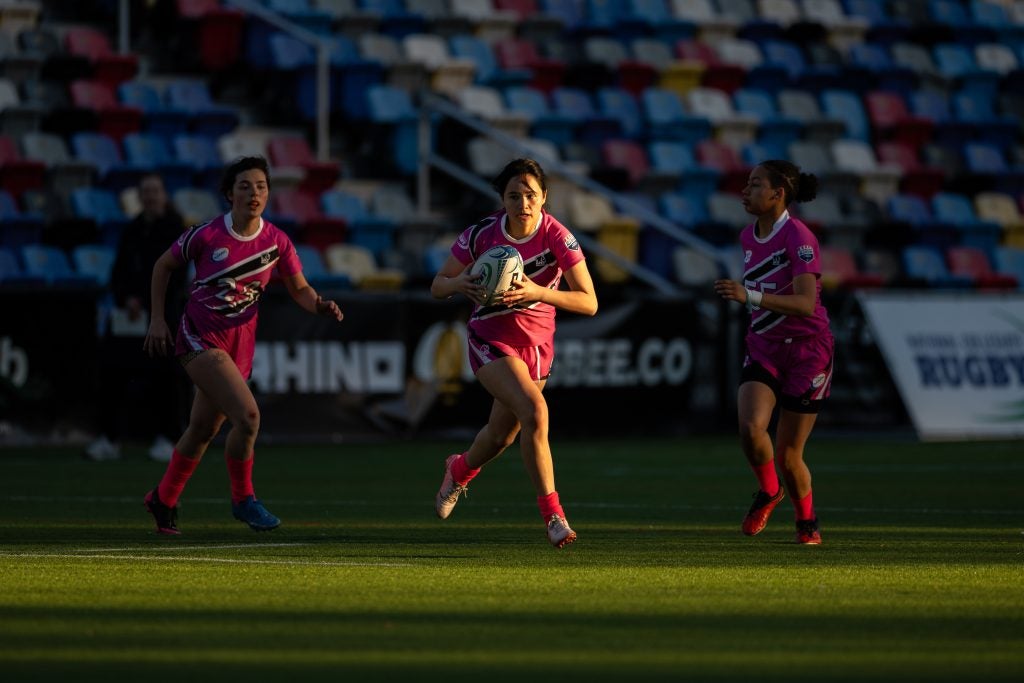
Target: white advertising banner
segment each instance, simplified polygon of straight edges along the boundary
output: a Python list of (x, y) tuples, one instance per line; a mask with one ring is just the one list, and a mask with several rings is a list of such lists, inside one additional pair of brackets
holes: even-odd
[(926, 440), (992, 439), (1024, 438), (1024, 295), (1016, 294), (895, 292), (891, 293), (863, 292), (858, 295), (866, 317), (920, 438)]

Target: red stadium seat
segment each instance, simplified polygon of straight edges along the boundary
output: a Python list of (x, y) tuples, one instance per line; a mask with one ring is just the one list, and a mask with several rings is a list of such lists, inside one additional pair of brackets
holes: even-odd
[(40, 161), (23, 158), (14, 139), (7, 135), (0, 135), (0, 187), (7, 191), (16, 199), (20, 197), (22, 193), (28, 190), (38, 190), (45, 187), (46, 177), (46, 165)]
[(268, 154), (270, 163), (276, 167), (294, 167), (301, 168), (305, 174), (300, 186), (304, 189), (317, 194), (331, 188), (340, 175), (339, 163), (328, 161), (318, 162), (304, 137), (298, 136), (274, 137), (268, 143)]
[(139, 132), (142, 128), (143, 112), (140, 108), (120, 103), (116, 98), (113, 89), (108, 83), (97, 80), (76, 80), (70, 84), (69, 89), (73, 106), (95, 111), (97, 118), (97, 130), (121, 142), (127, 134)]
[(951, 274), (962, 277), (968, 278), (974, 282), (975, 288), (983, 290), (1016, 290), (1019, 284), (1017, 278), (1012, 275), (995, 272), (985, 251), (977, 247), (957, 245), (947, 248), (946, 255)]
[(296, 239), (304, 243), (314, 246), (321, 251), (331, 244), (347, 241), (347, 222), (343, 219), (322, 214), (317, 195), (297, 188), (287, 188), (277, 190), (271, 194), (271, 206), (275, 215), (279, 215), (296, 226)]
[(138, 56), (134, 54), (119, 54), (114, 52), (106, 35), (100, 31), (89, 27), (78, 26), (68, 29), (65, 35), (65, 49), (69, 54), (84, 57), (93, 67), (93, 78), (113, 86), (134, 77), (139, 69)]
[(846, 248), (828, 245), (822, 245), (819, 252), (822, 272), (821, 276), (822, 286), (827, 289), (860, 289), (881, 287), (884, 281), (880, 275), (862, 272), (858, 267), (852, 252)]

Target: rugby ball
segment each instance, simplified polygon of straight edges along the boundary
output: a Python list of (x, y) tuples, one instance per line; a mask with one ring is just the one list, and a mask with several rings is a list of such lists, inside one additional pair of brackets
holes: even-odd
[(490, 248), (475, 261), (471, 269), (471, 274), (480, 278), (478, 283), (486, 288), (486, 299), (484, 305), (494, 305), (500, 302), (501, 295), (513, 286), (523, 274), (524, 266), (521, 255), (514, 247), (507, 245), (498, 245)]

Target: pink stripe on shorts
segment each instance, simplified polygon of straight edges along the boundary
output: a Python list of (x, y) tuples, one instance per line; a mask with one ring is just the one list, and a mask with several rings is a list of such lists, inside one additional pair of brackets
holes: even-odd
[(507, 357), (519, 358), (528, 366), (531, 378), (536, 381), (547, 379), (553, 359), (553, 339), (539, 346), (515, 347), (500, 342), (486, 341), (478, 337), (471, 332), (468, 337), (468, 345), (470, 364), (475, 375), (484, 365), (500, 358)]

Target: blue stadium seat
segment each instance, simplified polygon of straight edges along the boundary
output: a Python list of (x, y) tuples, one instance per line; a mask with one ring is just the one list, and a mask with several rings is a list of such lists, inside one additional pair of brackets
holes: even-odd
[(870, 24), (865, 35), (866, 42), (888, 44), (905, 40), (909, 35), (912, 28), (910, 22), (902, 18), (894, 17), (887, 11), (887, 4), (876, 0), (843, 0), (843, 5), (847, 15), (867, 19)]
[(169, 193), (192, 184), (195, 169), (190, 163), (178, 160), (172, 153), (167, 141), (164, 137), (153, 134), (141, 134), (137, 133), (125, 136), (123, 143), (126, 159), (129, 164), (154, 171), (160, 175)]
[(622, 88), (609, 86), (600, 89), (597, 93), (597, 109), (605, 117), (617, 120), (624, 135), (630, 138), (639, 139), (646, 136), (643, 125), (643, 116), (638, 102), (635, 96)]
[(852, 87), (842, 82), (840, 69), (835, 66), (809, 63), (801, 49), (794, 43), (784, 40), (766, 40), (761, 45), (765, 66), (782, 68), (788, 76), (787, 86), (818, 92), (828, 89), (840, 87), (841, 83), (846, 87)]
[(766, 145), (785, 147), (803, 136), (804, 126), (802, 122), (794, 118), (781, 115), (771, 92), (749, 88), (740, 88), (733, 93), (733, 98), (737, 112), (754, 116), (759, 120), (758, 135), (757, 140)]
[(398, 87), (380, 84), (371, 86), (367, 93), (369, 119), (382, 133), (392, 164), (399, 173), (410, 175), (416, 172), (418, 165), (418, 147), (417, 134), (418, 114), (407, 91)]
[(11, 287), (37, 287), (46, 283), (44, 277), (27, 274), (24, 270), (19, 257), (20, 249), (0, 245), (0, 286)]
[(505, 89), (505, 97), (509, 111), (525, 115), (530, 121), (531, 137), (549, 141), (560, 148), (575, 139), (575, 121), (553, 111), (544, 93), (530, 86), (513, 86)]
[(155, 86), (143, 81), (128, 81), (118, 85), (117, 93), (121, 102), (141, 109), (143, 113), (143, 129), (150, 133), (166, 136), (187, 132), (188, 127), (189, 115), (187, 111), (171, 107), (164, 103), (159, 92)]
[(858, 69), (868, 77), (868, 82), (860, 89), (864, 91), (874, 89), (892, 91), (902, 94), (915, 90), (919, 85), (919, 76), (914, 70), (894, 62), (885, 44), (872, 42), (851, 44), (847, 54), (848, 64), (855, 69), (846, 71), (847, 77), (857, 73)]
[(975, 137), (975, 125), (970, 122), (954, 118), (948, 96), (942, 92), (920, 89), (910, 94), (910, 107), (913, 114), (932, 121), (934, 125), (933, 134), (934, 141), (945, 145), (959, 146)]
[(972, 46), (960, 43), (943, 43), (934, 46), (933, 51), (937, 70), (958, 90), (973, 93), (976, 98), (992, 98), (998, 93), (1001, 77), (1000, 73), (980, 68), (976, 63)]
[(704, 118), (691, 115), (686, 109), (680, 96), (674, 91), (661, 88), (648, 88), (641, 93), (641, 104), (650, 139), (678, 141), (694, 144), (713, 135), (712, 123)]
[(72, 190), (69, 198), (72, 214), (76, 217), (94, 222), (105, 245), (116, 246), (123, 230), (130, 220), (121, 208), (117, 195), (108, 189), (96, 187), (83, 187)]
[(852, 91), (837, 89), (828, 89), (821, 93), (821, 100), (822, 110), (825, 115), (842, 120), (846, 126), (846, 137), (868, 142), (872, 140), (870, 126), (863, 102), (859, 94)]
[(993, 256), (995, 268), (998, 272), (1009, 274), (1017, 278), (1019, 291), (1024, 291), (1024, 248), (1009, 246), (997, 246), (994, 250)]
[(33, 212), (25, 212), (21, 211), (12, 195), (5, 190), (0, 190), (0, 245), (7, 247), (18, 247), (40, 241), (44, 228), (44, 220), (42, 216)]
[(21, 249), (21, 255), (25, 274), (33, 277), (40, 278), (50, 285), (60, 287), (78, 287), (94, 285), (94, 277), (77, 273), (72, 266), (66, 253), (56, 246), (39, 244), (24, 245)]
[(99, 244), (76, 245), (71, 252), (71, 260), (77, 273), (84, 276), (91, 277), (97, 285), (105, 288), (109, 285), (113, 266), (116, 259), (116, 248), (109, 245)]
[(193, 170), (192, 184), (209, 191), (218, 192), (223, 166), (217, 147), (216, 141), (208, 136), (188, 134), (180, 134), (173, 137), (171, 142), (176, 159), (191, 166)]
[(114, 139), (102, 133), (88, 132), (81, 132), (73, 135), (71, 139), (71, 146), (76, 159), (92, 165), (97, 169), (97, 176), (101, 186), (116, 192), (137, 185), (147, 168), (126, 160), (123, 155), (120, 147)]
[(597, 146), (608, 140), (622, 136), (622, 131), (618, 119), (599, 113), (587, 91), (578, 88), (558, 87), (551, 92), (552, 111), (557, 116), (563, 116), (574, 123), (574, 139), (585, 144)]
[(704, 199), (705, 195), (680, 192), (664, 193), (659, 197), (660, 213), (667, 219), (690, 230), (709, 221), (709, 216), (706, 203)]
[(528, 69), (505, 69), (500, 66), (489, 43), (481, 38), (469, 35), (459, 35), (449, 38), (449, 48), (453, 57), (472, 60), (476, 67), (475, 79), (478, 83), (502, 89), (513, 86), (524, 86), (532, 80), (534, 74)]
[(190, 131), (215, 137), (232, 131), (238, 126), (240, 118), (238, 112), (232, 107), (220, 105), (214, 102), (205, 83), (197, 79), (183, 79), (170, 82), (167, 86), (164, 94), (166, 103), (172, 108), (187, 111), (190, 117)]
[(964, 145), (963, 152), (966, 170), (975, 175), (984, 178), (989, 189), (1013, 195), (1024, 193), (1024, 168), (1010, 166), (1005, 157), (1000, 146), (986, 142), (972, 142)]
[(899, 194), (889, 198), (886, 207), (890, 219), (895, 222), (909, 227), (917, 244), (937, 247), (943, 249), (959, 241), (959, 230), (954, 226), (941, 223), (934, 216), (928, 202), (919, 196)]
[(385, 255), (395, 247), (395, 236), (398, 226), (393, 221), (373, 215), (363, 201), (358, 196), (339, 190), (329, 190), (321, 194), (320, 201), (323, 212), (327, 216), (346, 220), (348, 227), (348, 242), (368, 248), (378, 260), (382, 260)]
[(967, 195), (947, 192), (939, 192), (930, 199), (932, 211), (936, 220), (944, 224), (955, 226), (960, 234), (959, 244), (979, 247), (990, 253), (998, 244), (1002, 235), (1002, 227), (997, 223), (982, 220), (977, 217), (972, 201)]
[(959, 43), (972, 45), (982, 42), (989, 42), (997, 39), (997, 33), (992, 27), (976, 22), (962, 0), (928, 0), (927, 9), (932, 21), (947, 28)]
[(976, 139), (1006, 149), (1012, 148), (1020, 139), (1021, 123), (1016, 118), (997, 113), (994, 104), (994, 97), (985, 97), (973, 91), (960, 91), (952, 96), (952, 105), (954, 116), (959, 120), (972, 125), (976, 133)]
[(942, 249), (929, 245), (911, 245), (903, 248), (901, 255), (903, 269), (908, 278), (930, 287), (945, 289), (964, 289), (973, 287), (973, 281), (968, 278), (956, 276), (950, 273)]
[(408, 35), (424, 32), (427, 27), (426, 19), (420, 14), (408, 11), (403, 0), (361, 0), (360, 10), (379, 17), (378, 32), (400, 39)]
[(698, 164), (692, 147), (685, 142), (668, 140), (652, 140), (647, 147), (652, 171), (665, 175), (675, 174), (679, 179), (679, 190), (698, 196), (706, 196), (716, 191), (722, 174), (717, 170)]
[(347, 290), (352, 288), (353, 284), (348, 277), (334, 274), (328, 271), (321, 252), (314, 246), (296, 242), (295, 248), (302, 265), (303, 274), (309, 283), (316, 289), (331, 290)]

